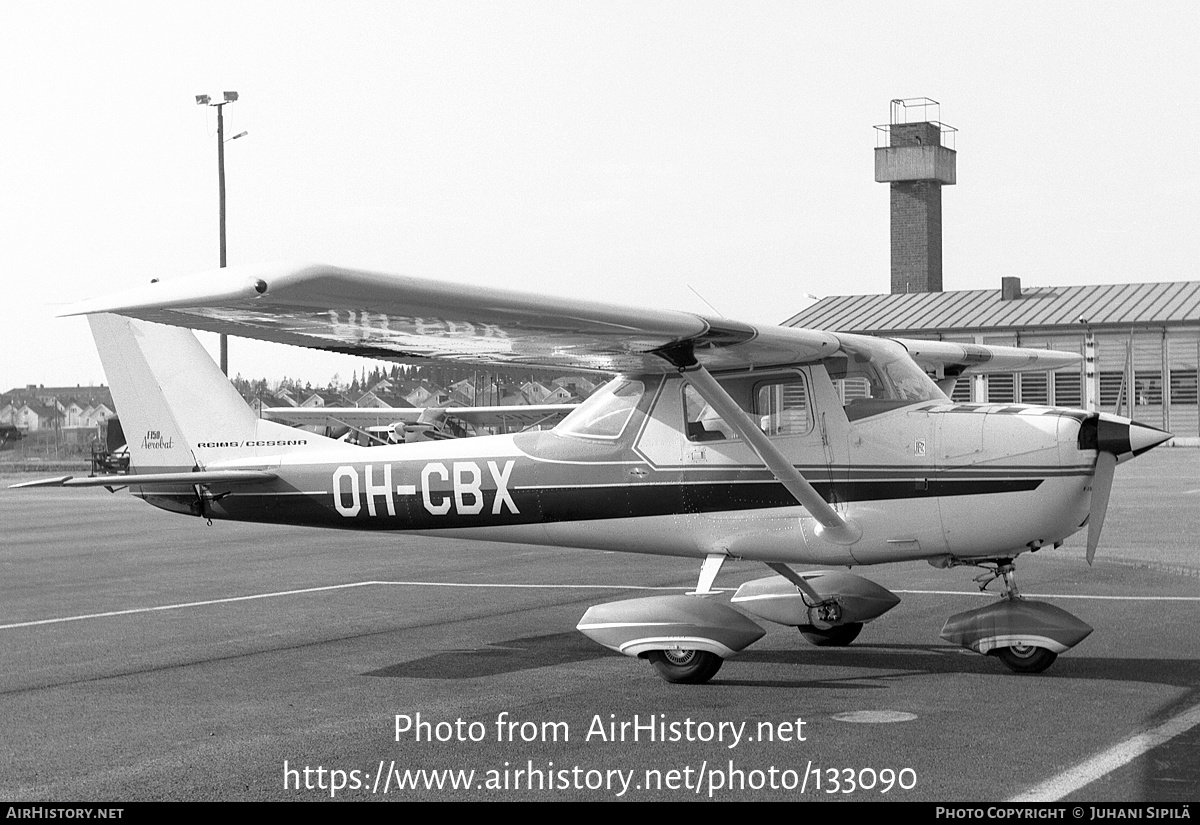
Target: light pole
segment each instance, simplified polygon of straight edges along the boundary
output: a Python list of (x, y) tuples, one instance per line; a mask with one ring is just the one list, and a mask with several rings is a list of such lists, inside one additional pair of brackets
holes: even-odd
[[(219, 246), (220, 268), (226, 268), (226, 195), (224, 165), (224, 145), (226, 141), (223, 134), (223, 106), (238, 100), (238, 93), (234, 91), (224, 91), (222, 101), (213, 102), (209, 95), (195, 95), (196, 104), (215, 107), (217, 111), (217, 134), (219, 201)], [(223, 333), (220, 336), (220, 366), (223, 373), (228, 375), (228, 346), (227, 335)], [(229, 139), (234, 140), (244, 136), (249, 133), (244, 131)]]

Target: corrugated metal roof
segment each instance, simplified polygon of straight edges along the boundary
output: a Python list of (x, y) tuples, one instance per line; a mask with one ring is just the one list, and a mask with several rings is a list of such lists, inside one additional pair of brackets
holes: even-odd
[(1057, 287), (1026, 287), (1020, 299), (1003, 302), (999, 289), (883, 295), (829, 296), (787, 320), (784, 325), (816, 329), (897, 334), (958, 330), (1051, 328), (1079, 329), (1081, 316), (1093, 327), (1141, 325), (1200, 325), (1200, 281)]

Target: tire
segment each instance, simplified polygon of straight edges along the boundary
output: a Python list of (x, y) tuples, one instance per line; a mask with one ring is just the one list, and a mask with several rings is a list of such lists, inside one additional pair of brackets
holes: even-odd
[(997, 648), (993, 653), (1011, 670), (1018, 673), (1040, 673), (1047, 669), (1057, 659), (1057, 653), (1046, 648), (1030, 646), (1011, 646), (1003, 648)]
[(850, 645), (858, 636), (863, 627), (863, 623), (848, 623), (825, 629), (818, 629), (812, 626), (800, 626), (799, 630), (806, 640), (813, 645), (823, 647), (842, 647)]
[(718, 672), (724, 660), (715, 653), (698, 650), (674, 650), (656, 650), (648, 652), (646, 656), (661, 676), (668, 682), (682, 684), (702, 684), (707, 682)]

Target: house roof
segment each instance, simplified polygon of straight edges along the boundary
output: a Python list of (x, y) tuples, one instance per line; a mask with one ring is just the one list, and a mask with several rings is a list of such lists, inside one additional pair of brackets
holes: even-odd
[(54, 407), (55, 403), (62, 405), (64, 413), (73, 401), (84, 411), (89, 407), (94, 409), (102, 405), (109, 410), (114, 410), (114, 403), (111, 396), (111, 390), (106, 386), (53, 387), (30, 386), (13, 389), (0, 395), (0, 407), (10, 403), (16, 408), (27, 404), (43, 418), (47, 418), (60, 414)]
[(54, 407), (27, 400), (14, 404), (14, 409), (18, 410), (23, 408), (27, 408), (41, 419), (46, 420), (52, 420), (60, 417), (60, 412)]
[(998, 289), (902, 294), (832, 296), (824, 298), (786, 321), (782, 325), (816, 329), (897, 334), (957, 330), (1037, 328), (1059, 327), (1080, 330), (1082, 317), (1092, 327), (1155, 324), (1200, 325), (1200, 281), (1057, 287), (1025, 287), (1020, 298), (1004, 301)]

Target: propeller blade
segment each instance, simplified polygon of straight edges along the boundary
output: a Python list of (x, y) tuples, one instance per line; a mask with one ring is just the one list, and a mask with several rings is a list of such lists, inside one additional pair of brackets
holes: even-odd
[(1110, 452), (1100, 452), (1097, 457), (1092, 483), (1091, 504), (1088, 526), (1088, 533), (1086, 557), (1088, 564), (1092, 564), (1098, 544), (1107, 510), (1117, 462), (1117, 456)]

